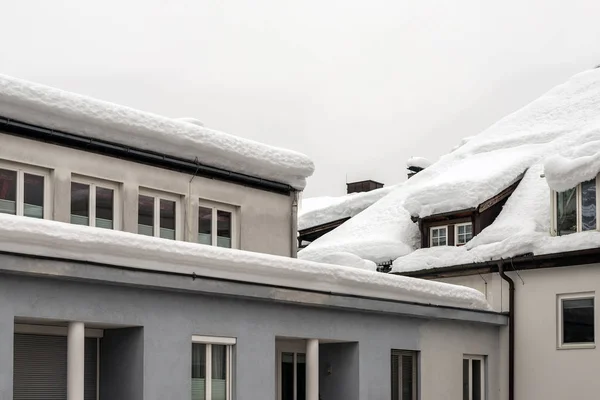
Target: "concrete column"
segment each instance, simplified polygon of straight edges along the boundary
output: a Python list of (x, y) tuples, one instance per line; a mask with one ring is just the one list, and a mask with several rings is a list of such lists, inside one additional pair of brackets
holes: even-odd
[(68, 346), (67, 350), (68, 354), (67, 365), (67, 400), (84, 400), (84, 374), (85, 330), (84, 322), (69, 322), (68, 329)]
[(318, 339), (308, 339), (306, 345), (306, 400), (319, 400), (319, 343)]

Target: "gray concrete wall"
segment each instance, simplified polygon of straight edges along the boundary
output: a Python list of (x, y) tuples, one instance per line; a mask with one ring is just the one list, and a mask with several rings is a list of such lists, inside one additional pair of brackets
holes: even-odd
[[(12, 326), (15, 317), (60, 320), (80, 320), (92, 325), (123, 325), (143, 327), (143, 391), (145, 400), (190, 400), (191, 335), (225, 336), (238, 338), (235, 353), (235, 384), (236, 400), (264, 400), (274, 398), (276, 377), (276, 337), (316, 338), (358, 343), (359, 370), (357, 400), (390, 400), (390, 349), (420, 350), (424, 342), (427, 347), (437, 340), (441, 346), (448, 332), (453, 333), (455, 347), (449, 346), (439, 353), (431, 352), (432, 366), (439, 360), (440, 365), (453, 366), (453, 360), (459, 360), (463, 353), (481, 353), (494, 352), (498, 328), (483, 326), (480, 336), (461, 335), (463, 323), (447, 322), (446, 329), (436, 336), (437, 329), (428, 330), (427, 341), (421, 342), (421, 328), (427, 320), (384, 314), (358, 312), (211, 296), (198, 295), (110, 285), (83, 283), (56, 279), (7, 275), (0, 275), (0, 392), (2, 400), (12, 400)], [(422, 377), (422, 384), (427, 385), (430, 378), (446, 372), (435, 368)]]
[(178, 195), (181, 199), (180, 225), (182, 239), (193, 242), (197, 241), (198, 215), (198, 207), (200, 199), (230, 205), (237, 207), (237, 223), (233, 230), (239, 249), (285, 256), (294, 256), (296, 244), (296, 235), (293, 217), (293, 196), (286, 196), (222, 181), (198, 177), (190, 181), (191, 175), (63, 147), (3, 134), (0, 131), (0, 159), (46, 169), (50, 174), (51, 218), (58, 221), (70, 222), (70, 183), (72, 174), (104, 180), (116, 184), (120, 188), (119, 201), (122, 206), (119, 211), (121, 230), (137, 233), (137, 205), (138, 191), (139, 187)]
[(322, 400), (359, 400), (359, 343), (326, 343), (319, 346), (319, 359), (320, 375), (319, 387)]
[(100, 343), (100, 379), (99, 386), (100, 400), (144, 400), (144, 345), (143, 327), (135, 328), (106, 329)]

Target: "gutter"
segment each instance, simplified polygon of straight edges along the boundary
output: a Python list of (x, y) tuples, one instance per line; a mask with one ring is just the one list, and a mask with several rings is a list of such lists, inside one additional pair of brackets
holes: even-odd
[(209, 178), (222, 180), (281, 194), (288, 195), (296, 190), (290, 185), (202, 164), (198, 160), (192, 161), (156, 152), (145, 150), (116, 143), (46, 128), (26, 123), (0, 116), (0, 125), (7, 134), (45, 142), (127, 160)]
[(509, 344), (508, 342), (509, 350), (509, 365), (508, 400), (514, 400), (514, 377), (515, 355), (514, 339), (515, 335), (515, 285), (513, 280), (504, 273), (504, 261), (498, 261), (498, 270), (499, 274), (509, 285)]

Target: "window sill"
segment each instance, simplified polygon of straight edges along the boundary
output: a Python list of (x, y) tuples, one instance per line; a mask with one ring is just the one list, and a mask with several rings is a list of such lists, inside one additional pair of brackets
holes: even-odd
[(564, 344), (557, 346), (557, 350), (568, 350), (587, 349), (595, 349), (596, 347), (595, 343), (574, 343), (572, 344)]

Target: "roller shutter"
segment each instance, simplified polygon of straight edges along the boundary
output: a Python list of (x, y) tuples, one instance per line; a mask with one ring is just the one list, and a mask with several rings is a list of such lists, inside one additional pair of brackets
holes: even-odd
[[(67, 376), (67, 338), (62, 336), (36, 335), (26, 334), (14, 334), (14, 361), (13, 400), (66, 400)], [(96, 400), (97, 374), (97, 338), (85, 338), (85, 377), (84, 396), (85, 400)]]

